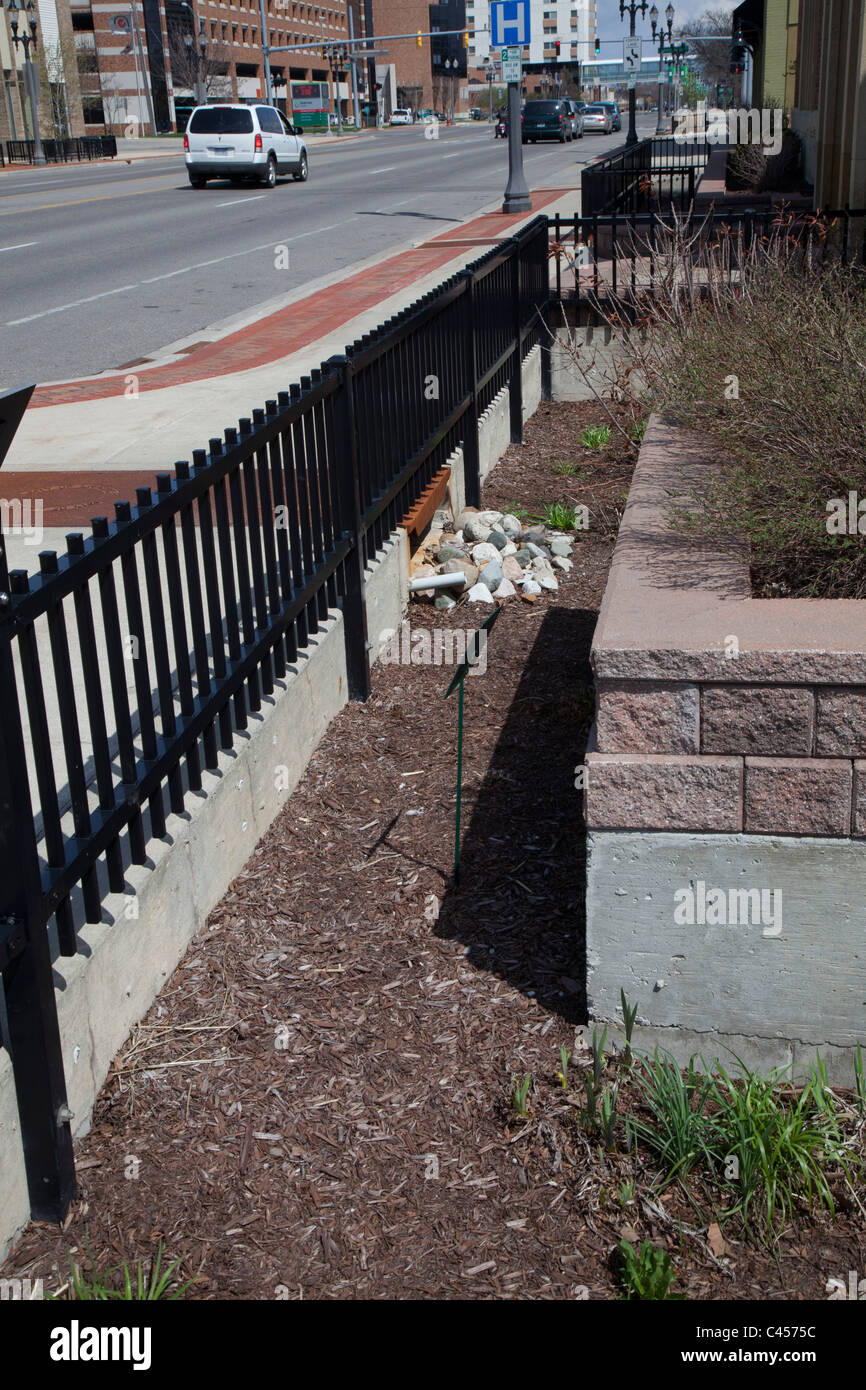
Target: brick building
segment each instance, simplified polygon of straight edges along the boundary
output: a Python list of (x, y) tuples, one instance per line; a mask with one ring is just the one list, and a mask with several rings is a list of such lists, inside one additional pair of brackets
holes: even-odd
[[(176, 0), (90, 0), (85, 5), (71, 0), (71, 23), (74, 31), (84, 119), (89, 132), (182, 128), (195, 99), (196, 80), (204, 84), (208, 99), (253, 100), (265, 96), (264, 65), (260, 0), (192, 0), (186, 5)], [(275, 101), (285, 109), (291, 80), (329, 82), (332, 76), (320, 45), (346, 41), (349, 32), (347, 0), (320, 5), (300, 0), (264, 0), (268, 46), (302, 45), (297, 52), (272, 54), (271, 67)]]

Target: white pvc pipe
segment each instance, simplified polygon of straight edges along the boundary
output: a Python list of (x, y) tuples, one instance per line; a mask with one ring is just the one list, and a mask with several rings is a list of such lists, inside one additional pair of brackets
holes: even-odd
[(467, 579), (466, 574), (461, 572), (418, 577), (409, 581), (409, 592), (421, 591), (427, 589), (432, 589), (452, 587), (462, 587), (466, 585)]

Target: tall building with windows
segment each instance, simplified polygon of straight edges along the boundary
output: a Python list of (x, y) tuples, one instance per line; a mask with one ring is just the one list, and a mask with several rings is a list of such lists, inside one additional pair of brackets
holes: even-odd
[[(556, 41), (560, 43), (559, 61), (573, 63), (586, 60), (593, 56), (597, 24), (597, 0), (529, 0), (531, 19), (531, 42), (523, 51), (524, 62), (535, 65), (556, 61)], [(490, 56), (490, 0), (467, 0), (466, 11), (467, 25), (477, 31), (470, 45), (470, 63), (477, 66)]]

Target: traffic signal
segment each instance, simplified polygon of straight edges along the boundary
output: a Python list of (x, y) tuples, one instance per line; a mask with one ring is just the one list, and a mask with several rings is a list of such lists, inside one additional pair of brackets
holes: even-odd
[(558, 60), (560, 58), (561, 46), (561, 42), (557, 39), (555, 42), (555, 55)]
[(600, 50), (600, 41), (598, 37), (595, 38), (594, 50), (595, 54), (599, 56)]
[(741, 74), (744, 70), (746, 55), (746, 49), (744, 45), (740, 43), (731, 44), (730, 55), (729, 69), (732, 74)]
[(321, 57), (323, 62), (327, 62), (327, 49), (325, 44), (322, 44), (321, 49)]
[(463, 47), (468, 49), (469, 45), (469, 39), (470, 35), (468, 30), (463, 32)]
[(423, 47), (422, 32), (417, 30), (416, 45), (418, 49), (422, 49)]

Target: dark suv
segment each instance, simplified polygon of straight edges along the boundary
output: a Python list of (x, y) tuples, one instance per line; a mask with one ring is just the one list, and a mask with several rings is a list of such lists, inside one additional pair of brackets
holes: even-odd
[(574, 138), (574, 126), (570, 103), (564, 100), (528, 100), (524, 106), (522, 116), (522, 143), (535, 142), (540, 139), (556, 139), (564, 143)]

